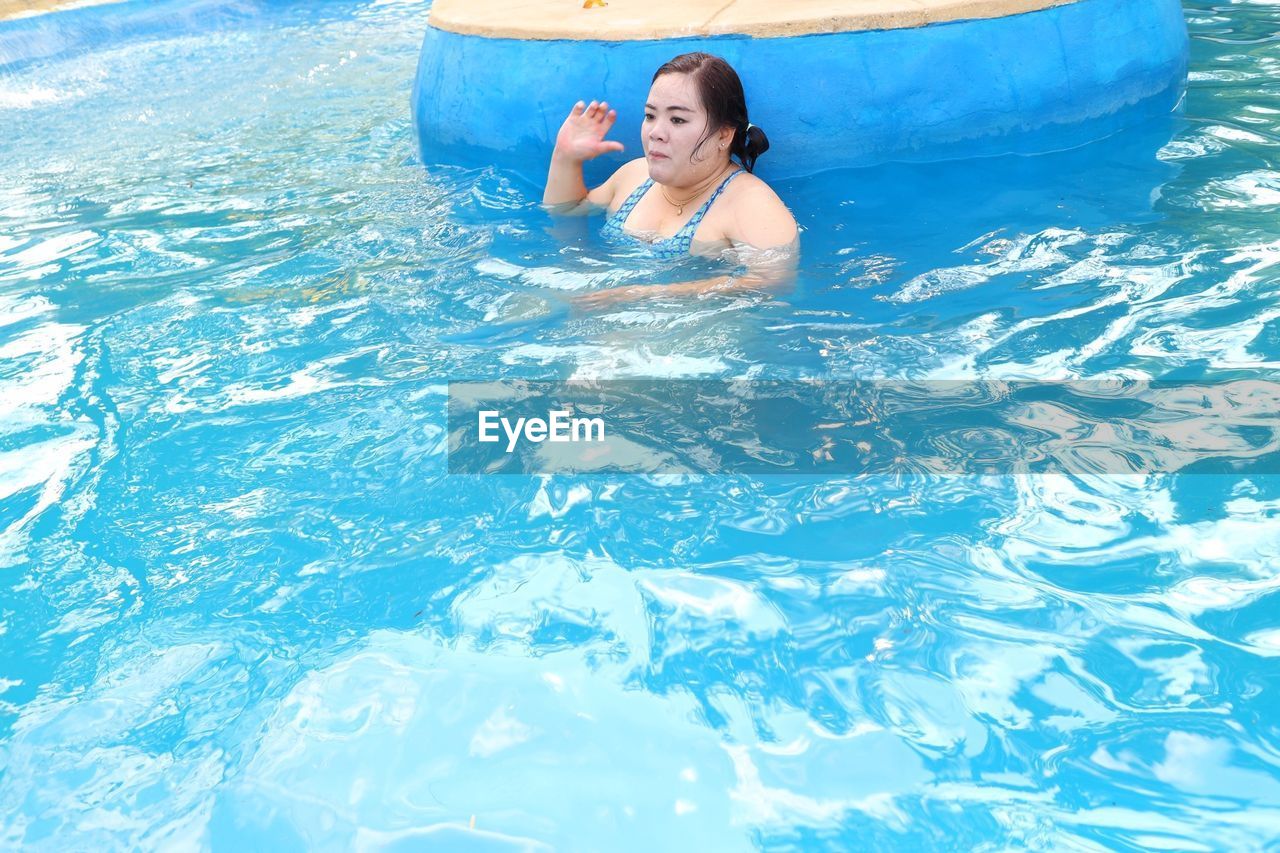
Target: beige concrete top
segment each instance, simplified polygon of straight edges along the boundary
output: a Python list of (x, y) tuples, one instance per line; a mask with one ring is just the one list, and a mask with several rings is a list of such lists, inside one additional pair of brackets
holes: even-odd
[(118, 0), (0, 0), (0, 20), (15, 18), (26, 17), (65, 8), (94, 5), (111, 2), (118, 2)]
[(602, 6), (592, 0), (435, 0), (428, 20), (433, 27), (452, 32), (499, 38), (627, 41), (732, 34), (769, 37), (879, 29), (907, 28), (963, 19), (1002, 17), (1071, 3), (1079, 0), (609, 0)]

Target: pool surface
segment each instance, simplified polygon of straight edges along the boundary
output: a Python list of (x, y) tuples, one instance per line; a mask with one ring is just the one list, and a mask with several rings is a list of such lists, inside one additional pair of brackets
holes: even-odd
[(894, 379), (1273, 378), (1280, 356), (1280, 4), (1187, 2), (1191, 75), (1183, 111), (1086, 146), (1047, 155), (888, 165), (775, 182), (805, 231), (799, 281), (785, 295), (642, 303), (584, 315), (567, 300), (589, 289), (692, 275), (608, 248), (585, 221), (552, 223), (538, 207), (541, 188), (512, 172), (419, 163), (408, 103), (429, 6), (421, 2), (202, 2), (104, 5), (0, 24), (0, 515), (0, 847), (34, 849), (750, 850), (755, 849), (1260, 850), (1280, 838), (1280, 484), (1275, 476), (849, 476), (845, 477), (448, 476), (445, 401), (448, 380), (593, 377)]

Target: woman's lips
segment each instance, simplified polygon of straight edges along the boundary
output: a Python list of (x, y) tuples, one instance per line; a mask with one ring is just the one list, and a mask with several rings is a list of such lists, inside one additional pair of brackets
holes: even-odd
[(670, 159), (664, 154), (650, 151), (649, 154), (650, 157), (656, 159)]

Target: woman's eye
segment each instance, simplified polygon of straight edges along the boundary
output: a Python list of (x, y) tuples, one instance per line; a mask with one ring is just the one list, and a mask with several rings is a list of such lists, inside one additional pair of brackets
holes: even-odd
[(672, 124), (680, 124), (687, 123), (685, 119), (678, 117), (672, 117)]
[(652, 113), (646, 113), (644, 117), (645, 122), (646, 121), (652, 121), (654, 117)]

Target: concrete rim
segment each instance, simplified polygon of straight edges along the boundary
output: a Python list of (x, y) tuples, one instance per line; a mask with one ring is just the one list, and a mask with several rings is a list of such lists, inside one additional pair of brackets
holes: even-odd
[(63, 9), (68, 9), (114, 2), (120, 2), (120, 0), (0, 0), (0, 21), (33, 16)]
[(534, 40), (573, 40), (628, 41), (731, 35), (778, 37), (857, 31), (911, 28), (952, 21), (1010, 16), (1073, 3), (1080, 0), (786, 0), (649, 0), (606, 0), (606, 5), (595, 5), (594, 0), (434, 0), (429, 19), (430, 26), (453, 33), (483, 37)]

